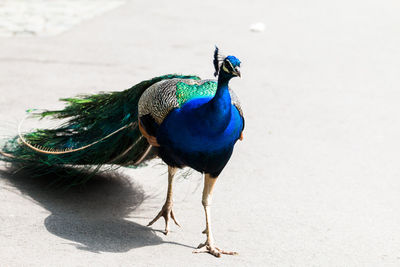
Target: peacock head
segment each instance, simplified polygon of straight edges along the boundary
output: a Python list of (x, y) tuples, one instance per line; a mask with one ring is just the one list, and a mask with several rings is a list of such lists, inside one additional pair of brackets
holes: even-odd
[(241, 77), (240, 69), (240, 65), (241, 63), (239, 59), (234, 56), (230, 55), (225, 57), (219, 53), (219, 50), (217, 46), (215, 49), (214, 55), (214, 59), (213, 64), (214, 62), (215, 71), (214, 76), (223, 75), (227, 77), (228, 78), (237, 77)]

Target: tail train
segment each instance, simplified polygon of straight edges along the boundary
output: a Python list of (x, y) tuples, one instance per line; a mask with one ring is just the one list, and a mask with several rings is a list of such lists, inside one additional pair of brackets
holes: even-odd
[(64, 119), (66, 122), (54, 129), (38, 129), (26, 134), (20, 134), (7, 141), (1, 149), (0, 159), (8, 162), (40, 167), (40, 170), (50, 166), (61, 165), (90, 165), (97, 171), (103, 164), (125, 165), (137, 165), (142, 162), (155, 157), (157, 153), (151, 153), (151, 147), (143, 137), (138, 128), (138, 102), (144, 91), (152, 85), (163, 80), (176, 78), (193, 79), (201, 79), (196, 76), (191, 76), (170, 74), (153, 78), (139, 83), (128, 89), (123, 91), (80, 96), (73, 98), (60, 99), (68, 104), (64, 109), (52, 111), (48, 110), (38, 113), (31, 114), (39, 118)]

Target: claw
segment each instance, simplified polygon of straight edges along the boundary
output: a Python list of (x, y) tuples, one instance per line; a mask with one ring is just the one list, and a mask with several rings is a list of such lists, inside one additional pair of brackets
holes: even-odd
[(165, 229), (164, 234), (167, 235), (169, 231), (169, 219), (172, 218), (172, 219), (177, 226), (181, 227), (181, 226), (176, 219), (174, 214), (172, 210), (172, 204), (165, 203), (161, 210), (153, 220), (149, 222), (147, 226), (151, 226), (154, 223), (160, 218), (163, 217), (165, 221)]
[(193, 253), (208, 253), (216, 257), (221, 257), (222, 254), (229, 255), (238, 255), (238, 253), (236, 252), (225, 251), (213, 245), (207, 244), (207, 242), (205, 243), (201, 243), (196, 250), (193, 251)]
[(171, 214), (170, 212), (171, 217), (176, 225), (180, 227), (181, 227), (181, 226), (176, 219), (174, 214), (171, 208)]

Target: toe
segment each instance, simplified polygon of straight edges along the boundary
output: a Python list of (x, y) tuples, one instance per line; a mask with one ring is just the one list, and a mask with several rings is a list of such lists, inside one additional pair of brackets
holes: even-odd
[(177, 226), (181, 227), (179, 223), (176, 219), (174, 214), (172, 210), (172, 206), (170, 206), (164, 205), (160, 212), (157, 215), (147, 226), (150, 226), (162, 217), (164, 218), (165, 222), (165, 229), (163, 233), (166, 235), (169, 233), (169, 222), (171, 218)]
[(163, 210), (161, 210), (153, 220), (149, 222), (147, 226), (150, 226), (160, 218), (163, 214)]
[(172, 219), (173, 219), (174, 223), (178, 226), (181, 227), (181, 226), (176, 219), (174, 214), (172, 210), (171, 210), (170, 214)]
[(230, 255), (238, 255), (238, 253), (237, 252), (225, 251), (217, 248), (221, 254)]
[(216, 257), (221, 257), (221, 254), (217, 248), (208, 246), (207, 248), (209, 253)]
[(204, 243), (201, 243), (196, 250), (193, 251), (193, 253), (208, 253), (216, 257), (221, 257), (222, 254), (229, 255), (238, 255), (238, 253), (236, 252), (230, 252), (222, 250), (217, 247), (208, 245)]
[(164, 217), (165, 221), (165, 229), (164, 234), (167, 235), (169, 231), (169, 222), (168, 217)]

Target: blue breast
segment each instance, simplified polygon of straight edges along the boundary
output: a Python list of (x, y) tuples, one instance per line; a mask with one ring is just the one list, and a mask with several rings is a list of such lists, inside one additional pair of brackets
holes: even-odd
[[(160, 145), (165, 145), (187, 152), (210, 152), (221, 149), (234, 144), (239, 137), (243, 126), (243, 121), (236, 107), (232, 106), (230, 110), (230, 117), (229, 121), (224, 121), (218, 120), (218, 114), (205, 112), (197, 109), (210, 100), (210, 98), (198, 98), (188, 102), (180, 108), (174, 110), (168, 115), (160, 126), (157, 138)], [(214, 129), (224, 129), (217, 131)]]
[[(212, 99), (208, 97), (194, 99), (186, 103), (180, 108), (174, 110), (165, 118), (158, 131), (157, 140), (161, 146), (160, 155), (167, 164), (175, 166), (189, 166), (201, 172), (206, 172), (217, 176), (222, 170), (228, 161), (230, 157), (235, 143), (238, 139), (243, 128), (243, 119), (236, 107), (230, 104), (229, 115), (221, 119), (219, 115), (215, 110), (202, 108)], [(224, 119), (228, 116), (228, 120)]]

